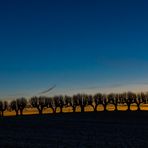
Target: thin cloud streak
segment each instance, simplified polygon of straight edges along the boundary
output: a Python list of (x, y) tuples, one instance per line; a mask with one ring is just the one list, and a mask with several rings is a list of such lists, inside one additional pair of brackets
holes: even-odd
[(57, 86), (55, 85), (46, 90), (39, 93), (40, 94), (45, 94), (49, 92), (55, 88)]

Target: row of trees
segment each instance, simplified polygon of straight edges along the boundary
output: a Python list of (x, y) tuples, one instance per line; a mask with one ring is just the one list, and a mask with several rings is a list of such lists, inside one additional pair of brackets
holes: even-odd
[(73, 112), (76, 112), (76, 108), (79, 107), (81, 108), (81, 112), (83, 112), (85, 111), (85, 107), (90, 106), (93, 108), (94, 112), (97, 112), (97, 107), (100, 105), (102, 105), (105, 112), (107, 109), (107, 105), (112, 104), (115, 106), (115, 111), (119, 110), (118, 109), (117, 106), (120, 105), (127, 105), (128, 111), (130, 111), (130, 107), (133, 103), (137, 105), (137, 110), (140, 111), (140, 105), (142, 104), (146, 104), (148, 101), (148, 94), (143, 93), (137, 94), (136, 94), (132, 92), (128, 92), (128, 93), (117, 94), (113, 93), (109, 94), (108, 95), (99, 93), (94, 95), (78, 94), (71, 97), (72, 96), (62, 96), (46, 97), (42, 96), (38, 97), (35, 96), (28, 100), (24, 98), (23, 97), (12, 101), (8, 103), (7, 101), (0, 101), (0, 108), (1, 116), (5, 115), (4, 114), (4, 111), (8, 110), (11, 111), (15, 111), (16, 113), (16, 115), (23, 115), (23, 112), (26, 107), (30, 107), (37, 108), (39, 114), (42, 114), (44, 108), (48, 108), (52, 109), (53, 113), (56, 113), (58, 107), (60, 109), (60, 113), (64, 112), (63, 111), (63, 108), (70, 107), (72, 108)]

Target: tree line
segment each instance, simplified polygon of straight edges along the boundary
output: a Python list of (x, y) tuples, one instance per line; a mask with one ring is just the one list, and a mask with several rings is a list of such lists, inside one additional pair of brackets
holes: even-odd
[(40, 96), (38, 97), (36, 96), (32, 97), (29, 99), (24, 98), (24, 97), (13, 100), (12, 101), (8, 103), (7, 101), (0, 101), (0, 115), (3, 116), (4, 116), (4, 111), (8, 110), (9, 111), (15, 111), (16, 115), (23, 115), (23, 113), (24, 109), (28, 107), (32, 107), (37, 109), (39, 114), (43, 114), (43, 110), (46, 108), (48, 108), (52, 109), (53, 113), (56, 113), (58, 108), (60, 109), (60, 113), (63, 113), (63, 108), (71, 107), (74, 113), (75, 111), (76, 113), (76, 108), (80, 106), (81, 112), (85, 112), (85, 107), (90, 106), (92, 107), (94, 112), (95, 112), (99, 111), (97, 109), (99, 105), (102, 105), (104, 109), (104, 111), (107, 111), (107, 105), (111, 104), (114, 105), (115, 109), (114, 111), (118, 111), (118, 105), (126, 105), (127, 107), (127, 111), (130, 111), (131, 104), (136, 104), (137, 106), (137, 111), (139, 111), (141, 110), (140, 106), (143, 104), (147, 104), (148, 102), (148, 93), (142, 93), (142, 92), (138, 94), (132, 92), (128, 92), (126, 93), (119, 93), (121, 94), (114, 93), (106, 94), (98, 93), (94, 95), (80, 94), (75, 95), (71, 96), (62, 96), (62, 95), (51, 97)]

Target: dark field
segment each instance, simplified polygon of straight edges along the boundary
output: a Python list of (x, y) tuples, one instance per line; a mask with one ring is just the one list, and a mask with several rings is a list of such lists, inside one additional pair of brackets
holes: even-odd
[(95, 113), (91, 112), (89, 113), (71, 113), (51, 115), (43, 115), (41, 116), (37, 115), (33, 115), (13, 117), (4, 117), (0, 119), (0, 148), (45, 148), (105, 148), (148, 148), (148, 112), (143, 111), (139, 112), (133, 111), (135, 112), (101, 112)]

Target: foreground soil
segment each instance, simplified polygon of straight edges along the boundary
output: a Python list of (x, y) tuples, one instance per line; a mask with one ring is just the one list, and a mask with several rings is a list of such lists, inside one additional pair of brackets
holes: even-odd
[(119, 112), (101, 112), (93, 113), (95, 112), (83, 113), (70, 113), (51, 115), (41, 115), (43, 116), (36, 115), (32, 115), (13, 117), (6, 117), (0, 118), (0, 147), (3, 148), (133, 148), (148, 148), (148, 112), (144, 111), (139, 112), (135, 111), (130, 112), (124, 111)]

